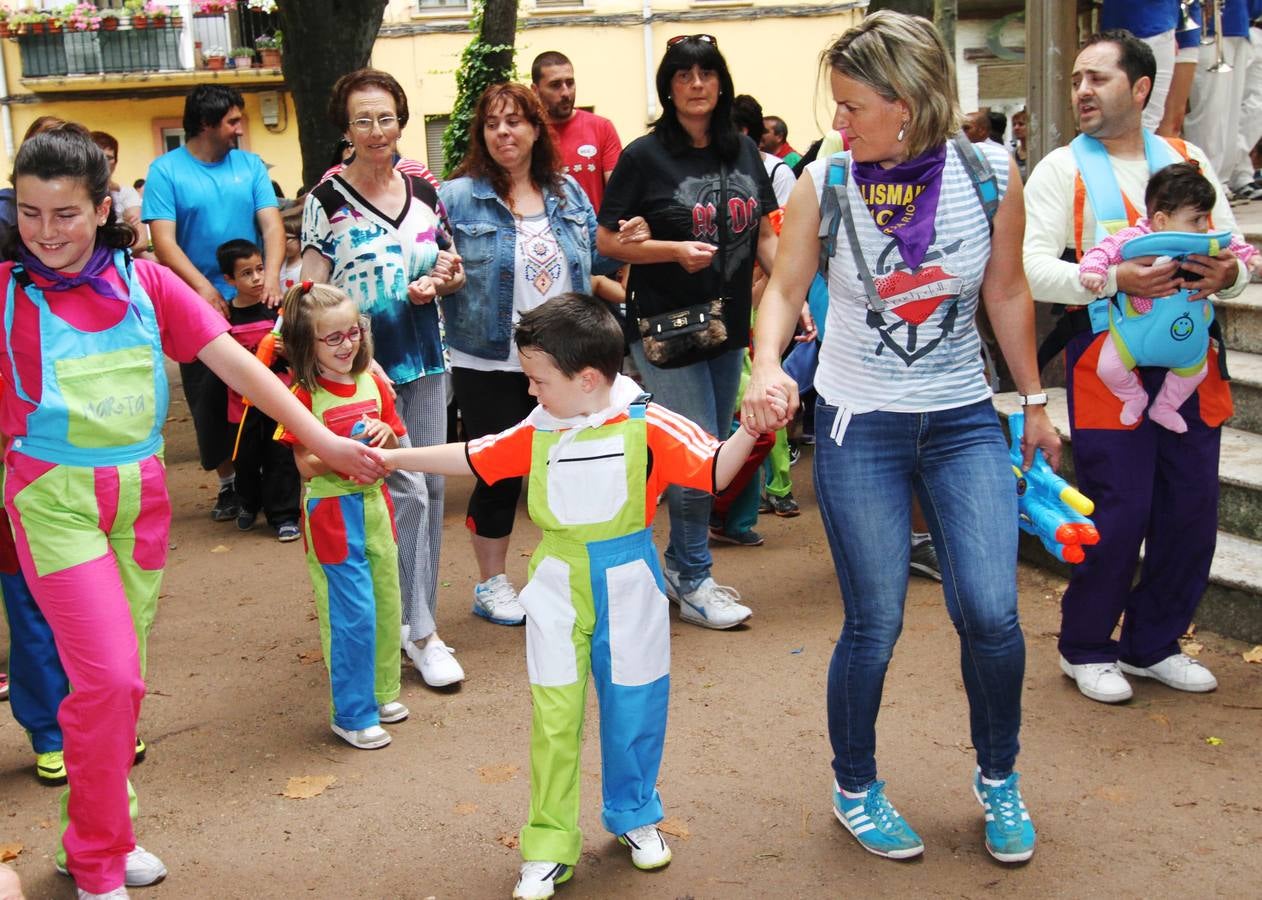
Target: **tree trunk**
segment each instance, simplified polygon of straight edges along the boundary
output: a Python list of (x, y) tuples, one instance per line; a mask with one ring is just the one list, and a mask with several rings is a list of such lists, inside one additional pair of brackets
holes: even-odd
[(517, 0), (486, 0), (480, 37), (484, 44), (506, 46), (506, 49), (490, 54), (486, 60), (489, 67), (503, 74), (501, 81), (510, 80), (512, 76), (517, 8)]
[(934, 0), (871, 0), (867, 10), (868, 14), (883, 9), (887, 9), (902, 13), (920, 16), (932, 20), (934, 16)]
[(294, 100), (303, 165), (303, 185), (312, 186), (328, 167), (333, 150), (342, 135), (328, 118), (328, 104), (334, 83), (342, 76), (367, 65), (381, 24), (387, 0), (278, 0), (277, 6), (283, 27), (282, 70)]
[(444, 177), (449, 177), (458, 167), (468, 149), (470, 124), (477, 101), (487, 86), (512, 80), (517, 6), (517, 0), (474, 0), (472, 23), (478, 23), (479, 33), (464, 50), (456, 76), (457, 93), (450, 120), (443, 136)]

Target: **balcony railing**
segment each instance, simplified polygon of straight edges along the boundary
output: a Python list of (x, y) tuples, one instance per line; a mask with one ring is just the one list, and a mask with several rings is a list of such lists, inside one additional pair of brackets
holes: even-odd
[[(196, 16), (190, 19), (166, 18), (160, 28), (150, 21), (148, 27), (138, 28), (127, 22), (110, 29), (16, 34), (24, 78), (192, 70), (196, 63), (182, 48), (185, 30), (191, 32), (190, 46), (208, 53), (213, 49), (229, 54), (236, 47), (253, 47), (257, 38), (276, 33), (275, 16), (246, 9), (241, 9), (220, 16)], [(238, 67), (251, 65), (251, 58), (234, 60)]]

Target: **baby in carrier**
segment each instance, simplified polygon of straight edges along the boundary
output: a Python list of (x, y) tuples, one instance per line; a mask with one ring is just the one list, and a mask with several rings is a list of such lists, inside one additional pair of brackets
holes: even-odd
[[(1178, 410), (1204, 380), (1212, 307), (1207, 299), (1188, 304), (1191, 291), (1185, 288), (1167, 298), (1129, 297), (1119, 293), (1110, 315), (1109, 339), (1102, 346), (1096, 371), (1103, 383), (1123, 404), (1120, 421), (1129, 427), (1141, 419), (1146, 408), (1151, 421), (1180, 434), (1188, 429)], [(1081, 257), (1078, 279), (1085, 288), (1100, 295), (1105, 289), (1108, 268), (1133, 257), (1156, 256), (1160, 262), (1194, 253), (1217, 256), (1223, 245), (1255, 272), (1262, 262), (1256, 249), (1226, 232), (1210, 234), (1210, 214), (1216, 198), (1215, 189), (1196, 164), (1183, 162), (1166, 166), (1150, 177), (1145, 194), (1146, 217), (1104, 239)], [(1170, 368), (1152, 405), (1135, 369), (1140, 365), (1156, 365)], [(1163, 315), (1154, 315), (1155, 303), (1162, 304)], [(1163, 239), (1153, 238), (1157, 233), (1166, 233)]]

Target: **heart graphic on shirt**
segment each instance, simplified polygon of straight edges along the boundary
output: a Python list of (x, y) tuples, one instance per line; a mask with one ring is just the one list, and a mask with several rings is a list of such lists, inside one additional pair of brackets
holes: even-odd
[(886, 303), (894, 315), (911, 325), (922, 325), (945, 300), (959, 294), (962, 281), (939, 266), (926, 266), (913, 273), (903, 270), (898, 270), (874, 280), (878, 294)]

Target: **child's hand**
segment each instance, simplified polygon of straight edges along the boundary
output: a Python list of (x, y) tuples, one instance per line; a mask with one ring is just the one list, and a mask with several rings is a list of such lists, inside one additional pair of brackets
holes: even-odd
[(1247, 265), (1248, 270), (1253, 277), (1262, 276), (1262, 252), (1252, 256)]
[(1098, 296), (1103, 290), (1107, 282), (1106, 276), (1093, 272), (1079, 272), (1079, 278), (1080, 284), (1086, 289)]
[(388, 472), (392, 472), (398, 469), (397, 455), (400, 451), (396, 449), (382, 449), (378, 451), (383, 465)]
[(437, 296), (437, 282), (429, 275), (423, 275), (408, 285), (407, 294), (410, 302), (416, 305), (425, 305), (433, 302)]
[(393, 434), (391, 427), (384, 421), (364, 415), (360, 421), (364, 428), (357, 433), (357, 439), (371, 447), (383, 447), (389, 440)]

